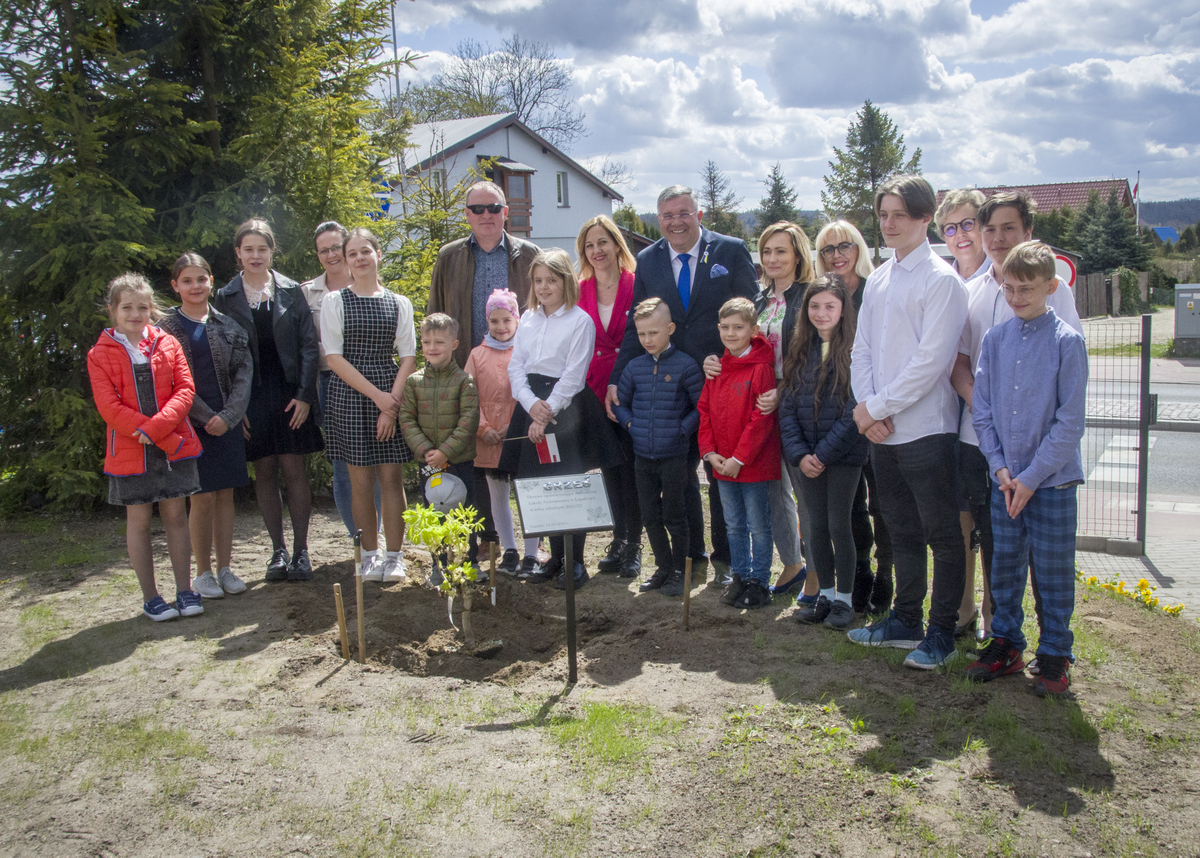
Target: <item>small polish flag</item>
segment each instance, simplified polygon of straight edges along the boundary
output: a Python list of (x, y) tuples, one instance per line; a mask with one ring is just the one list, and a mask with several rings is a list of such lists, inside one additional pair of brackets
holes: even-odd
[(544, 436), (544, 440), (536, 444), (540, 464), (548, 464), (560, 462), (561, 458), (556, 440), (555, 435), (549, 433)]

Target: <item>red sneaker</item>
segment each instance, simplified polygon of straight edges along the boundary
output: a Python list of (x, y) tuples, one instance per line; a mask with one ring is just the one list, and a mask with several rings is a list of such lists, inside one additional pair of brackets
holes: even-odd
[(965, 675), (974, 681), (985, 682), (1023, 670), (1022, 652), (1002, 638), (993, 637), (980, 655), (978, 660), (968, 665), (964, 670)]
[(1042, 672), (1035, 684), (1034, 691), (1039, 697), (1065, 697), (1069, 695), (1070, 677), (1070, 660), (1065, 657), (1042, 654), (1037, 657)]

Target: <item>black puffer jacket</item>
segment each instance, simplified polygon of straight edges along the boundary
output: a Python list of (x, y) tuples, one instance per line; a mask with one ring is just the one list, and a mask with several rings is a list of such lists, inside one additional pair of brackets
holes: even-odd
[(856, 402), (851, 392), (844, 403), (840, 405), (840, 394), (829, 378), (826, 382), (827, 391), (822, 394), (819, 412), (814, 415), (814, 402), (817, 379), (821, 363), (821, 342), (815, 339), (803, 382), (796, 387), (786, 386), (783, 391), (779, 412), (781, 438), (785, 460), (795, 467), (805, 455), (812, 454), (826, 467), (834, 465), (860, 466), (867, 462), (869, 443), (867, 438), (859, 433), (853, 417)]

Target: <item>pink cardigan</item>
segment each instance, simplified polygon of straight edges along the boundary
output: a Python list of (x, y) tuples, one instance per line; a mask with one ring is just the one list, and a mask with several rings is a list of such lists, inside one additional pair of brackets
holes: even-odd
[(612, 313), (607, 329), (602, 325), (597, 304), (595, 276), (580, 282), (580, 298), (577, 305), (590, 315), (596, 328), (596, 338), (593, 356), (588, 368), (587, 383), (602, 403), (605, 399), (607, 388), (626, 329), (627, 319), (632, 304), (634, 273), (624, 269), (620, 276)]

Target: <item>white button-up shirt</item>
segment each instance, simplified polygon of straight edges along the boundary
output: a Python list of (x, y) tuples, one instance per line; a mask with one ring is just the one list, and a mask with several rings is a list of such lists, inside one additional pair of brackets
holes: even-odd
[(595, 341), (595, 326), (589, 314), (576, 305), (568, 309), (565, 304), (547, 317), (543, 308), (527, 310), (521, 317), (515, 337), (508, 369), (512, 394), (528, 412), (539, 399), (530, 388), (526, 375), (536, 374), (558, 379), (546, 401), (556, 415), (584, 388)]
[[(688, 261), (690, 276), (690, 283), (693, 288), (696, 282), (695, 277), (695, 273), (703, 240), (701, 237), (690, 250), (685, 252), (690, 254)], [(673, 247), (668, 242), (668, 248), (671, 260), (672, 269), (675, 282), (678, 288), (679, 280), (683, 265), (681, 258), (680, 260), (681, 253), (675, 251)]]
[[(969, 356), (972, 376), (978, 371), (983, 337), (992, 328), (1014, 318), (1015, 314), (1005, 298), (1003, 285), (994, 278), (994, 268), (990, 263), (981, 269), (981, 273), (968, 282), (968, 313), (958, 348), (959, 353)], [(1048, 298), (1047, 305), (1053, 309), (1058, 318), (1082, 335), (1084, 331), (1075, 304), (1073, 289), (1058, 277), (1058, 288)], [(966, 406), (961, 416), (959, 436), (962, 442), (975, 446), (979, 443), (973, 423), (972, 410)]]
[(895, 430), (883, 444), (904, 444), (930, 435), (958, 432), (959, 400), (949, 380), (966, 314), (967, 295), (960, 277), (925, 241), (899, 261), (894, 258), (881, 265), (867, 280), (852, 354), (851, 371), (854, 396), (877, 421), (891, 416)]

